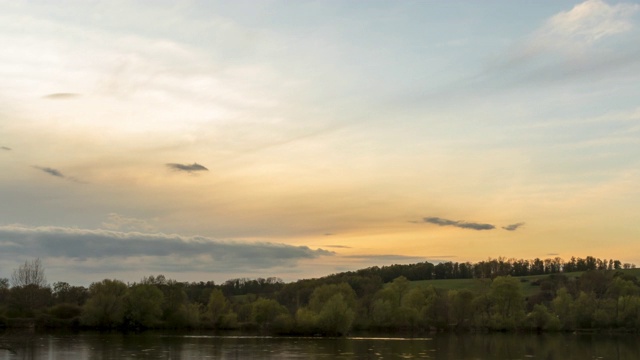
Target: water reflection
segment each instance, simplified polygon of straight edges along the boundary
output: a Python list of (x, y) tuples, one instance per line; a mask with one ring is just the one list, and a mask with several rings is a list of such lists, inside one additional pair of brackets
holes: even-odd
[(214, 336), (203, 334), (166, 334), (154, 333), (132, 334), (108, 333), (49, 334), (21, 333), (2, 333), (0, 337), (0, 353), (0, 360), (19, 359), (170, 359), (174, 360), (191, 359), (369, 359), (474, 359), (542, 359), (549, 360), (588, 359), (640, 359), (640, 346), (637, 335), (567, 334), (435, 334), (429, 337), (415, 338), (387, 338), (362, 336), (349, 338), (304, 338), (241, 336)]

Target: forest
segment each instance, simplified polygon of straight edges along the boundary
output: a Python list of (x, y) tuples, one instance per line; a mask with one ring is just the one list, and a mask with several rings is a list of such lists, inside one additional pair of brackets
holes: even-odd
[(636, 331), (640, 330), (640, 285), (633, 265), (589, 256), (565, 261), (561, 258), (524, 260), (499, 258), (473, 263), (423, 263), (374, 267), (288, 283), (276, 278), (232, 279), (218, 285), (213, 282), (180, 282), (161, 275), (144, 277), (139, 282), (127, 283), (114, 279), (106, 279), (92, 283), (89, 287), (71, 285), (65, 282), (47, 283), (44, 266), (39, 259), (27, 261), (14, 270), (10, 278), (0, 278), (0, 328), (28, 327), (136, 331), (147, 329), (187, 329), (238, 330), (275, 334), (341, 336), (357, 331), (409, 332), (454, 331)]

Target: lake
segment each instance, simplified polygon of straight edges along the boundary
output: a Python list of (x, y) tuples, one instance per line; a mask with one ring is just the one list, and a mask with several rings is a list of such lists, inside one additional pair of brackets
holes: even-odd
[(444, 334), (439, 333), (417, 338), (362, 336), (343, 338), (319, 338), (240, 336), (218, 336), (199, 334), (144, 333), (140, 334), (98, 333), (85, 332), (70, 334), (50, 333), (44, 334), (5, 332), (0, 335), (0, 346), (12, 348), (16, 353), (0, 349), (0, 360), (19, 359), (171, 359), (326, 359), (542, 359), (548, 360), (589, 359), (640, 359), (640, 337), (636, 335), (576, 334)]

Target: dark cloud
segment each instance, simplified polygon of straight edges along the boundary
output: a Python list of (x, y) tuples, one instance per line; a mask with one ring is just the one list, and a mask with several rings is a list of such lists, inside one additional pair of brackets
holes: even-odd
[(54, 100), (64, 100), (78, 97), (81, 95), (74, 93), (54, 93), (46, 95), (45, 94), (44, 98)]
[(179, 171), (192, 172), (203, 171), (207, 171), (209, 170), (205, 167), (197, 163), (189, 164), (168, 163), (166, 166), (174, 170)]
[(10, 148), (5, 146), (1, 146), (0, 149), (2, 150), (9, 151), (13, 150)]
[(74, 177), (66, 176), (60, 171), (56, 169), (48, 167), (33, 166), (33, 168), (40, 170), (52, 176), (58, 177), (75, 183), (86, 184), (86, 182), (78, 179)]
[(56, 177), (65, 178), (65, 177), (59, 170), (52, 168), (46, 167), (32, 166), (35, 168)]
[(509, 231), (513, 231), (517, 230), (517, 229), (525, 224), (525, 223), (522, 222), (520, 223), (511, 224), (503, 227), (501, 227), (505, 230)]
[(28, 227), (14, 225), (0, 227), (0, 254), (20, 258), (43, 257), (61, 259), (70, 259), (87, 263), (130, 263), (144, 258), (144, 266), (149, 269), (164, 269), (177, 272), (202, 271), (212, 271), (227, 272), (234, 269), (238, 272), (290, 266), (294, 266), (300, 260), (334, 255), (334, 252), (322, 249), (312, 249), (306, 246), (295, 246), (264, 242), (246, 242), (222, 241), (200, 236), (187, 237), (175, 234), (127, 232), (104, 230), (93, 230), (57, 227)]
[(561, 254), (557, 253), (548, 253), (545, 255), (550, 256), (557, 256)]
[(343, 248), (348, 249), (352, 248), (350, 246), (340, 245), (321, 245), (328, 248)]
[(435, 217), (426, 217), (422, 220), (425, 222), (435, 224), (441, 226), (452, 226), (461, 228), (465, 229), (482, 230), (490, 230), (495, 229), (495, 226), (491, 224), (476, 223), (463, 221), (457, 221)]

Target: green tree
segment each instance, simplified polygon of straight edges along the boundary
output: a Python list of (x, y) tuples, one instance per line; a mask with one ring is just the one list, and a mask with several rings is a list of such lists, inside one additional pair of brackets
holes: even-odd
[(417, 327), (424, 323), (421, 319), (420, 314), (426, 304), (424, 291), (426, 289), (420, 287), (412, 288), (409, 282), (403, 275), (395, 279), (389, 284), (375, 294), (371, 309), (371, 321), (377, 327), (391, 329), (412, 329)]
[(347, 302), (348, 306), (353, 309), (357, 306), (357, 301), (355, 292), (348, 283), (344, 283), (337, 284), (327, 284), (319, 286), (313, 290), (309, 302), (309, 306), (312, 311), (319, 313), (326, 302), (335, 295), (339, 293), (343, 295), (343, 300)]
[(560, 321), (557, 316), (549, 311), (547, 307), (542, 304), (536, 304), (531, 312), (527, 316), (526, 320), (529, 327), (534, 330), (541, 331), (552, 331), (560, 329)]
[(559, 319), (560, 323), (562, 329), (566, 330), (570, 330), (574, 329), (575, 324), (573, 315), (574, 311), (574, 306), (573, 299), (566, 288), (562, 286), (557, 292), (556, 297), (552, 301), (551, 306), (553, 311)]
[(491, 301), (486, 293), (475, 297), (472, 302), (472, 306), (474, 310), (474, 314), (473, 319), (474, 326), (481, 328), (488, 328), (490, 325), (492, 314), (491, 310), (492, 306)]
[(53, 294), (54, 302), (58, 304), (66, 303), (71, 304), (82, 306), (86, 301), (89, 295), (88, 291), (85, 287), (79, 286), (73, 286), (65, 282), (55, 282), (53, 285)]
[(220, 289), (213, 289), (209, 295), (209, 299), (207, 305), (207, 314), (210, 319), (213, 326), (218, 327), (222, 327), (224, 318), (223, 317), (230, 312), (230, 306), (229, 302)]
[(320, 332), (317, 323), (318, 314), (314, 312), (307, 308), (301, 308), (296, 311), (295, 320), (295, 327), (298, 332), (304, 334), (315, 334)]
[(517, 279), (510, 276), (499, 276), (494, 279), (490, 287), (489, 296), (492, 306), (492, 319), (491, 326), (498, 329), (513, 329), (521, 322), (524, 316), (524, 298), (520, 283)]
[(285, 317), (290, 314), (287, 309), (277, 301), (273, 299), (259, 298), (252, 304), (252, 319), (260, 328), (266, 330), (270, 329), (278, 317), (281, 325), (283, 325)]
[(162, 318), (169, 327), (177, 328), (188, 327), (197, 327), (200, 317), (200, 310), (198, 304), (189, 304), (188, 298), (184, 289), (184, 285), (174, 280), (169, 280), (157, 286), (162, 291), (164, 300), (162, 306)]
[(48, 287), (40, 287), (34, 284), (30, 284), (11, 288), (8, 295), (9, 308), (13, 311), (15, 315), (23, 317), (33, 317), (38, 312), (51, 305), (52, 300), (51, 289)]
[(126, 298), (126, 303), (125, 320), (128, 327), (139, 328), (149, 328), (157, 326), (162, 315), (162, 305), (164, 298), (163, 294), (156, 286), (148, 284), (137, 284), (129, 288)]
[(617, 319), (619, 325), (631, 329), (636, 328), (636, 329), (640, 328), (640, 296), (634, 295), (630, 295), (619, 298), (618, 302), (623, 303), (618, 305), (619, 311)]
[(324, 303), (320, 312), (318, 315), (317, 322), (320, 330), (325, 334), (338, 336), (347, 334), (350, 330), (355, 317), (355, 312), (344, 298), (343, 294), (339, 293), (334, 295)]
[(574, 317), (576, 325), (580, 328), (592, 328), (594, 319), (594, 314), (597, 309), (597, 305), (595, 295), (592, 293), (586, 293), (583, 291), (581, 291), (576, 299), (574, 303)]
[(640, 293), (640, 290), (636, 284), (631, 280), (627, 280), (621, 277), (614, 277), (610, 283), (606, 291), (606, 296), (615, 301), (615, 316), (616, 322), (620, 324), (624, 323), (621, 318), (620, 314), (625, 311), (625, 309), (628, 305), (630, 300), (636, 295)]
[(410, 289), (410, 283), (405, 276), (401, 276), (391, 281), (393, 282), (389, 285), (389, 289), (396, 299), (396, 306), (398, 307), (402, 306), (404, 297)]
[(394, 326), (394, 317), (393, 319), (394, 307), (392, 301), (383, 298), (379, 298), (374, 301), (372, 305), (371, 316), (371, 321), (376, 327), (389, 329)]
[(466, 328), (470, 326), (474, 311), (473, 306), (473, 301), (475, 297), (474, 293), (466, 288), (461, 290), (451, 290), (448, 292), (448, 296), (450, 319), (458, 328)]
[(105, 279), (103, 281), (91, 284), (89, 288), (89, 297), (82, 310), (81, 321), (84, 325), (105, 328), (113, 328), (121, 326), (124, 322), (125, 306), (125, 297), (128, 291), (127, 285), (118, 280)]

